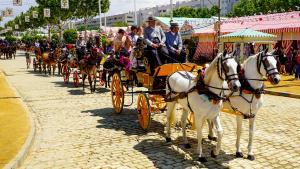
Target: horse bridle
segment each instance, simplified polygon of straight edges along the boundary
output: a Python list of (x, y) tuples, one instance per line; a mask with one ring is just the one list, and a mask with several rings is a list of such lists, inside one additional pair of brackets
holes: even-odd
[[(261, 73), (260, 69), (262, 64), (263, 64), (263, 66), (266, 72), (266, 76), (269, 77), (273, 75), (276, 75), (280, 73), (278, 71), (274, 71), (274, 70), (278, 69), (276, 67), (274, 68), (268, 69), (268, 68), (270, 65), (269, 60), (268, 62), (267, 57), (272, 57), (275, 55), (269, 55), (267, 54), (263, 55), (263, 51), (262, 53), (260, 53), (257, 59), (257, 70), (260, 75), (265, 76)], [(272, 73), (270, 72), (273, 71), (275, 72)]]
[[(228, 83), (233, 80), (238, 80), (238, 73), (235, 74), (227, 75), (228, 71), (229, 71), (227, 65), (224, 65), (225, 61), (229, 59), (234, 59), (234, 57), (231, 57), (223, 58), (223, 53), (222, 56), (218, 58), (218, 60), (217, 69), (219, 78), (224, 81), (224, 80), (227, 80)], [(223, 72), (225, 75), (225, 79), (222, 76)], [(221, 68), (220, 70), (220, 66), (221, 64)]]

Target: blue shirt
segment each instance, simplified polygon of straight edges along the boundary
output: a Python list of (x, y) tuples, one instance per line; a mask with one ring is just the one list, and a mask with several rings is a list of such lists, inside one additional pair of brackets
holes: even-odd
[(167, 48), (175, 51), (176, 49), (175, 50), (174, 45), (179, 47), (177, 48), (180, 50), (182, 50), (182, 39), (180, 34), (178, 33), (173, 33), (170, 31), (166, 33), (166, 44)]

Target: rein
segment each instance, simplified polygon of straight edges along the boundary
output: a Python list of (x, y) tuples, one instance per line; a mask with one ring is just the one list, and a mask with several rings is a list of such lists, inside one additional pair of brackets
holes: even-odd
[[(268, 81), (265, 79), (249, 79), (245, 77), (245, 71), (242, 69), (239, 74), (239, 78), (241, 83), (241, 88), (240, 92), (238, 96), (239, 96), (244, 99), (248, 104), (249, 102), (250, 110), (249, 114), (244, 114), (244, 113), (240, 111), (231, 104), (229, 97), (227, 99), (230, 105), (233, 110), (240, 113), (244, 118), (244, 119), (248, 119), (255, 118), (255, 114), (252, 113), (252, 105), (254, 98), (254, 96), (258, 99), (262, 96), (260, 95), (265, 93), (264, 89), (264, 85), (260, 88), (256, 89), (252, 88), (249, 82), (250, 81)], [(257, 71), (262, 77), (263, 75), (260, 70), (261, 65), (263, 64), (263, 66), (267, 74), (267, 76), (270, 76), (278, 74), (278, 72), (269, 73), (272, 71), (277, 69), (276, 68), (268, 69), (267, 62), (263, 60), (268, 57), (273, 56), (271, 55), (264, 55), (261, 52), (257, 58), (257, 62), (256, 68), (257, 66)], [(252, 94), (251, 99), (249, 100), (241, 94), (244, 92), (246, 94)]]

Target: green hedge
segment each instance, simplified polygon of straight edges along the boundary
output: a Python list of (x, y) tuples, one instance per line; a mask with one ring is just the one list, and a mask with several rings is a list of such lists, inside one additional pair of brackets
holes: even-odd
[(63, 36), (64, 39), (66, 44), (74, 44), (76, 42), (77, 36), (77, 31), (73, 29), (67, 29), (69, 30), (65, 30)]
[(16, 37), (9, 35), (10, 36), (6, 36), (5, 39), (7, 41), (11, 43), (16, 41), (17, 40)]

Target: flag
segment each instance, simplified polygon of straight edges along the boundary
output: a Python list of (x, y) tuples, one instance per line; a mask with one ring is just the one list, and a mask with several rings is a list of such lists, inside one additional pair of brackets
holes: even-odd
[(25, 16), (25, 22), (30, 22), (30, 20), (29, 16)]
[(51, 17), (50, 10), (49, 8), (44, 8), (44, 17)]
[(11, 8), (6, 8), (5, 11), (5, 15), (6, 17), (14, 15), (13, 14), (13, 9)]
[(61, 0), (61, 8), (64, 9), (69, 9), (69, 0)]
[(16, 31), (18, 28), (19, 30), (19, 25), (17, 23), (15, 26)]
[(13, 0), (13, 6), (22, 6), (22, 0)]
[(38, 14), (37, 11), (33, 11), (32, 14), (33, 18), (38, 18)]

